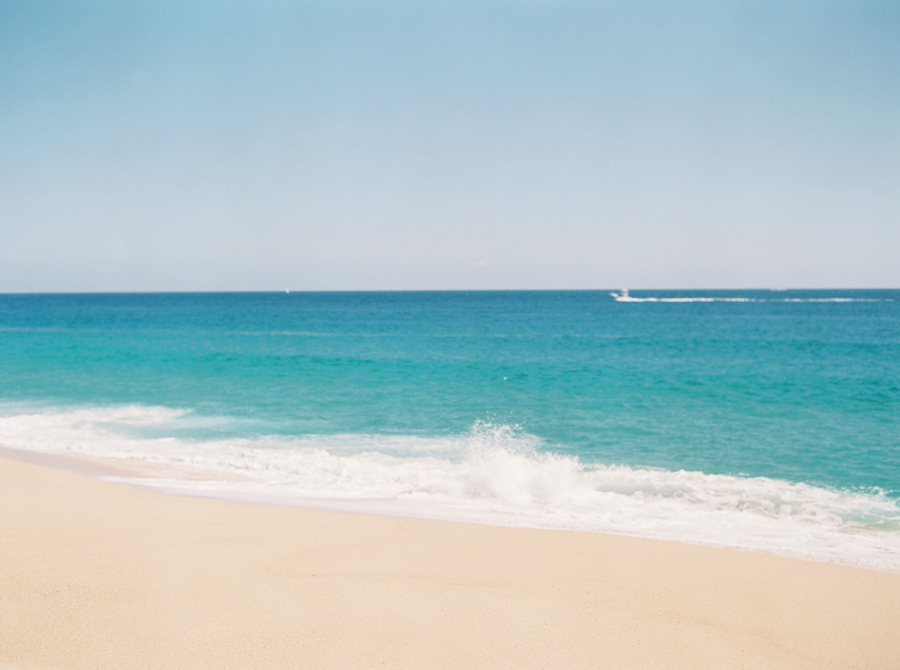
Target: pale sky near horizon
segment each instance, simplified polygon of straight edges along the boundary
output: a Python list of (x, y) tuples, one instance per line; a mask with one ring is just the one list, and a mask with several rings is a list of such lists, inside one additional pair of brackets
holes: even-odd
[(41, 291), (675, 288), (900, 287), (900, 2), (574, 2), (198, 1), (53, 2), (10, 0), (0, 5), (0, 292)]

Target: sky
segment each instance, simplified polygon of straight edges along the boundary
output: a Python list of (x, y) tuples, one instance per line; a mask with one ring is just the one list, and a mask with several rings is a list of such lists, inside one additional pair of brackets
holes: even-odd
[(0, 6), (0, 292), (111, 291), (900, 287), (900, 2), (850, 1), (579, 2), (482, 0), (477, 2), (120, 0), (103, 2), (5, 0)]

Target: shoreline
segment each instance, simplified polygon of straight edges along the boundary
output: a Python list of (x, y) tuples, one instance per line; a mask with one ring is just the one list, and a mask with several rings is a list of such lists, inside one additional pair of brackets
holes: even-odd
[(36, 464), (0, 457), (0, 536), (4, 537), (0, 574), (0, 665), (15, 668), (244, 668), (248, 667), (543, 668), (553, 667), (896, 668), (896, 630), (900, 629), (900, 575), (736, 550), (597, 533), (516, 528), (351, 514), (149, 493)]
[(311, 498), (287, 498), (277, 495), (248, 494), (244, 495), (179, 486), (180, 482), (240, 482), (242, 479), (208, 479), (211, 473), (198, 469), (177, 469), (136, 459), (94, 457), (80, 454), (63, 454), (19, 449), (0, 444), (0, 457), (64, 471), (148, 493), (188, 498), (284, 508), (400, 519), (483, 525), (492, 527), (581, 532), (686, 544), (716, 549), (724, 549), (855, 568), (900, 575), (900, 563), (886, 563), (771, 547), (747, 546), (723, 542), (719, 543), (674, 537), (658, 537), (612, 530), (543, 526), (500, 522), (454, 516), (422, 515), (396, 509), (382, 501), (368, 500), (363, 510), (358, 501), (337, 499)]

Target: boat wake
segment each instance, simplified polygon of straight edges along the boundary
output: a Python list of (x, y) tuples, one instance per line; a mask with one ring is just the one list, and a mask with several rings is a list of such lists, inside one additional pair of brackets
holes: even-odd
[(843, 303), (870, 302), (893, 302), (892, 298), (858, 298), (840, 297), (818, 298), (761, 298), (712, 296), (660, 297), (651, 296), (643, 297), (631, 296), (628, 289), (622, 289), (618, 292), (611, 292), (610, 296), (617, 302), (636, 303), (703, 303), (722, 302), (745, 303)]

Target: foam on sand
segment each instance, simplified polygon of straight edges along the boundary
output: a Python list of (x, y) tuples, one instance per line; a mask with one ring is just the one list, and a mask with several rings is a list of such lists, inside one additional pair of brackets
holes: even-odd
[(575, 457), (546, 450), (539, 439), (513, 427), (477, 422), (467, 434), (431, 437), (402, 435), (260, 436), (254, 438), (176, 437), (179, 433), (210, 434), (226, 419), (206, 419), (175, 408), (124, 406), (61, 410), (10, 408), (0, 417), (0, 444), (23, 450), (106, 459), (138, 472), (140, 476), (108, 475), (104, 478), (142, 488), (183, 494), (315, 508), (514, 526), (594, 531), (732, 547), (826, 560), (848, 562), (888, 571), (900, 571), (900, 508), (896, 499), (878, 490), (848, 491), (761, 477), (746, 477), (585, 463)]
[(720, 668), (724, 670), (878, 668), (895, 667), (900, 593), (899, 575), (729, 550), (601, 534), (497, 527), (323, 512), (149, 494), (63, 472), (0, 459), (0, 509), (16, 511), (0, 516), (3, 558), (0, 562), (0, 665), (24, 668), (209, 668), (384, 667), (426, 670), (441, 668)]

